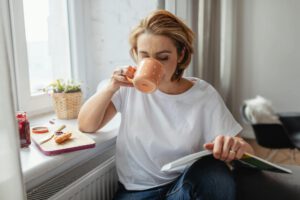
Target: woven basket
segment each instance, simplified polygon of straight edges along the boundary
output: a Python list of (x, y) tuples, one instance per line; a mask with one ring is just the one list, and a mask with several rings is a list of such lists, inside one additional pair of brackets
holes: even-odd
[(54, 93), (52, 94), (53, 104), (55, 111), (56, 114), (59, 119), (73, 119), (77, 118), (81, 106), (82, 100), (82, 93), (80, 92), (76, 92), (74, 93)]

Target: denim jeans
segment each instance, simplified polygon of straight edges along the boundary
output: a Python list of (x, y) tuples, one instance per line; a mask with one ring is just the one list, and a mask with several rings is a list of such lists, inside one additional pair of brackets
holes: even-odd
[(187, 169), (173, 182), (167, 185), (146, 190), (138, 191), (130, 191), (126, 190), (120, 182), (119, 187), (114, 200), (234, 200), (236, 191), (235, 182), (232, 174), (230, 170), (227, 165), (223, 162), (215, 159), (211, 156), (205, 157), (197, 161)]

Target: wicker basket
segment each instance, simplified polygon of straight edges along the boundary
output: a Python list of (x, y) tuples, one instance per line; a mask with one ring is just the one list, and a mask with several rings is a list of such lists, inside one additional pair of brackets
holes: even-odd
[(52, 94), (53, 104), (55, 111), (56, 114), (59, 119), (73, 119), (77, 118), (81, 106), (82, 100), (82, 93), (80, 92), (76, 92), (74, 93), (54, 93)]

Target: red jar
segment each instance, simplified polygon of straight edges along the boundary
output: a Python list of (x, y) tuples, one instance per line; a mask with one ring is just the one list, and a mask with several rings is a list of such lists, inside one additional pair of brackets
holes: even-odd
[(18, 123), (19, 132), (20, 136), (20, 140), (21, 148), (26, 147), (27, 147), (31, 144), (30, 133), (30, 127), (29, 122), (26, 115), (26, 112), (18, 112), (16, 116)]

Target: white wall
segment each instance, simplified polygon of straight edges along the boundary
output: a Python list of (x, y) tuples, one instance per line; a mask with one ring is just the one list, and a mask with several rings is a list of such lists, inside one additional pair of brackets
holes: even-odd
[[(237, 29), (237, 69), (238, 79), (236, 85), (236, 105), (241, 105), (243, 100), (255, 97), (257, 95), (261, 95), (273, 102), (275, 112), (296, 111), (300, 112), (300, 20), (300, 0), (238, 0)], [(246, 128), (245, 135), (252, 138), (254, 135), (246, 130), (252, 130)], [(239, 112), (236, 108), (235, 114), (237, 117)]]
[(89, 96), (94, 93), (97, 85), (99, 81), (110, 77), (114, 69), (118, 66), (134, 64), (130, 56), (129, 51), (130, 45), (129, 47), (128, 37), (131, 29), (138, 24), (140, 20), (157, 7), (158, 3), (157, 1), (123, 0), (90, 0), (85, 2), (85, 23), (87, 42), (87, 46), (88, 66), (86, 66), (86, 74), (89, 87), (87, 92)]
[[(273, 102), (274, 109), (278, 112), (289, 111), (300, 111), (300, 63), (300, 1), (296, 0), (237, 0), (237, 35), (236, 39), (237, 49), (236, 61), (238, 78), (236, 84), (234, 100), (235, 110), (232, 111), (236, 117), (240, 116), (239, 111), (239, 107), (245, 99), (253, 98), (257, 95), (261, 95)], [(157, 7), (159, 1), (121, 0), (90, 0), (85, 2), (85, 24), (87, 43), (87, 56), (88, 64), (86, 68), (87, 85), (89, 85), (87, 97), (93, 94), (99, 81), (109, 77), (116, 66), (130, 64), (134, 64), (129, 54), (129, 49), (128, 36), (130, 31), (139, 21), (142, 18)], [(245, 136), (250, 137), (254, 137), (250, 129), (245, 126)]]

